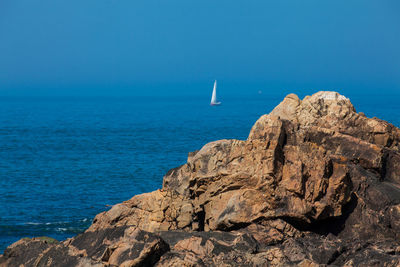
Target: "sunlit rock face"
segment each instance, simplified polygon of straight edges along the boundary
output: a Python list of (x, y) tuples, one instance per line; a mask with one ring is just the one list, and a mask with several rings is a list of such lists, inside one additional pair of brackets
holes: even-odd
[[(400, 262), (400, 155), (399, 150), (400, 130), (389, 123), (357, 112), (348, 98), (335, 92), (319, 92), (302, 100), (292, 93), (267, 115), (262, 115), (253, 126), (247, 140), (222, 140), (208, 143), (199, 151), (189, 153), (187, 163), (170, 171), (165, 175), (162, 189), (149, 193), (138, 195), (96, 216), (91, 227), (81, 236), (57, 245), (47, 245), (66, 248), (70, 251), (82, 251), (85, 258), (91, 250), (103, 251), (105, 256), (92, 258), (90, 264), (124, 263), (128, 266), (145, 262), (154, 255), (155, 260), (149, 263), (161, 266), (211, 266), (260, 265), (283, 266), (296, 263), (301, 266), (317, 266), (321, 264), (330, 264), (352, 266), (370, 266), (383, 263), (387, 266), (397, 266)], [(75, 249), (76, 239), (97, 239), (110, 229), (125, 229), (118, 241), (112, 240), (107, 243), (92, 242)], [(8, 265), (19, 257), (11, 252), (18, 250), (30, 250), (22, 244), (14, 245), (0, 258), (0, 264)], [(126, 240), (134, 240), (141, 244), (131, 247)]]

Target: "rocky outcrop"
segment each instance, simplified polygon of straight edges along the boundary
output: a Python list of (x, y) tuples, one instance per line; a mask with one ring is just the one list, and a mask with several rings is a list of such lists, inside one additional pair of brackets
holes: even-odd
[(186, 164), (171, 170), (164, 176), (163, 189), (136, 196), (96, 216), (91, 227), (83, 234), (59, 244), (49, 244), (36, 240), (22, 240), (10, 246), (0, 258), (0, 265), (10, 266), (14, 263), (62, 262), (79, 256), (77, 265), (116, 265), (135, 266), (142, 265), (173, 266), (232, 266), (236, 265), (265, 266), (285, 266), (289, 265), (310, 266), (333, 265), (342, 266), (399, 266), (400, 260), (400, 130), (389, 123), (357, 113), (349, 99), (334, 92), (320, 92), (301, 100), (293, 94), (287, 96), (270, 114), (262, 116), (254, 125), (247, 140), (221, 140), (207, 144), (199, 151), (190, 153)]

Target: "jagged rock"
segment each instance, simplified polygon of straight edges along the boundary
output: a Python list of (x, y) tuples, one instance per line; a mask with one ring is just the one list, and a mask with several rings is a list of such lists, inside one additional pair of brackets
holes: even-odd
[(150, 232), (178, 229), (192, 229), (196, 230), (199, 228), (193, 225), (196, 220), (192, 203), (183, 196), (171, 191), (158, 190), (153, 192), (143, 194), (136, 196), (129, 200), (114, 206), (107, 212), (97, 215), (94, 220), (92, 226), (88, 229), (91, 231), (104, 228), (108, 228), (111, 225), (115, 226), (128, 225), (133, 225)]
[(155, 264), (165, 252), (169, 251), (169, 247), (167, 243), (159, 237), (151, 233), (145, 232), (134, 227), (122, 226), (93, 231), (88, 231), (64, 242), (52, 244), (40, 239), (23, 239), (8, 247), (2, 256), (0, 256), (0, 266), (19, 266), (22, 264), (25, 266), (91, 266), (95, 267), (106, 266), (151, 266)]
[[(397, 145), (398, 129), (385, 122), (374, 119), (369, 119), (356, 113), (349, 99), (332, 92), (320, 92), (301, 101), (295, 95), (290, 95), (268, 115), (262, 116), (253, 127), (247, 141), (223, 140), (209, 143), (196, 153), (191, 154), (186, 164), (169, 172), (164, 178), (163, 190), (137, 196), (103, 214), (97, 216), (91, 229), (112, 224), (132, 224), (149, 231), (173, 229), (200, 230), (226, 230), (240, 228), (251, 223), (271, 220), (280, 218), (302, 224), (311, 224), (316, 221), (341, 216), (343, 208), (351, 199), (355, 183), (366, 176), (353, 169), (359, 167), (375, 176), (375, 180), (397, 181), (399, 171), (395, 166), (400, 163)], [(375, 137), (377, 132), (389, 136), (391, 141), (384, 144)], [(391, 159), (388, 165), (389, 154)]]
[[(34, 262), (38, 258), (22, 256), (22, 251), (28, 250), (28, 255), (38, 255), (56, 261), (77, 260), (74, 256), (79, 254), (86, 264), (112, 264), (116, 265), (155, 264), (159, 266), (232, 266), (238, 265), (261, 266), (324, 266), (328, 265), (359, 266), (396, 266), (400, 264), (400, 130), (389, 123), (375, 118), (368, 118), (362, 113), (357, 113), (349, 99), (334, 92), (319, 92), (300, 100), (295, 94), (288, 95), (270, 114), (262, 116), (253, 126), (247, 140), (222, 140), (206, 144), (201, 150), (189, 153), (187, 163), (170, 171), (164, 176), (163, 189), (136, 196), (96, 216), (91, 227), (82, 235), (60, 244), (49, 245), (36, 240), (22, 241), (11, 246), (0, 259), (0, 264), (10, 266), (11, 259), (20, 262)], [(120, 233), (117, 239), (108, 236), (115, 231)], [(64, 259), (49, 257), (56, 252)], [(28, 249), (26, 244), (31, 244), (35, 249)]]
[(249, 265), (253, 263), (253, 255), (258, 252), (258, 245), (257, 241), (247, 234), (239, 233), (217, 232), (186, 232), (170, 231), (168, 232), (161, 232), (160, 235), (172, 248), (170, 252), (163, 256), (157, 266), (173, 266), (179, 262), (180, 266), (235, 266), (238, 264), (245, 264)]

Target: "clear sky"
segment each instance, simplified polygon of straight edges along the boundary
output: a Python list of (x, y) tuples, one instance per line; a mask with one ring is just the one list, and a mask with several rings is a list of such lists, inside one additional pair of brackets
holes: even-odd
[(333, 1), (309, 0), (217, 0), (170, 0), (166, 1), (110, 0), (1, 0), (0, 5), (0, 95), (83, 94), (133, 94), (178, 93), (185, 88), (193, 93), (203, 87), (211, 88), (214, 79), (238, 92), (247, 88), (261, 88), (294, 90), (303, 88), (359, 90), (363, 89), (400, 90), (400, 0), (337, 0)]

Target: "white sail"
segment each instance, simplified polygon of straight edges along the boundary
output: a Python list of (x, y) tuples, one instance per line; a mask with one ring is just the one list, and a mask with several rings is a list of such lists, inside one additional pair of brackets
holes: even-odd
[(219, 105), (220, 103), (221, 102), (217, 102), (216, 89), (217, 85), (217, 81), (215, 79), (213, 90), (211, 99), (211, 103), (209, 104), (214, 105)]

